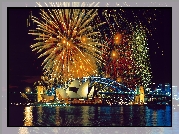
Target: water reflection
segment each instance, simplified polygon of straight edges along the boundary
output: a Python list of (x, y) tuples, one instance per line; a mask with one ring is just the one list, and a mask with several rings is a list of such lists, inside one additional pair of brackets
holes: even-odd
[[(157, 110), (149, 109), (145, 106), (128, 106), (108, 107), (80, 106), (75, 107), (75, 106), (68, 106), (66, 107), (25, 107), (24, 110), (24, 118), (23, 122), (24, 126), (170, 126), (171, 124), (171, 110), (169, 106), (167, 109)], [(18, 122), (14, 122), (16, 126)]]
[(153, 120), (153, 126), (156, 126), (157, 124), (157, 111), (154, 110), (153, 113), (152, 122)]
[(61, 121), (60, 120), (60, 114), (59, 110), (60, 112), (60, 107), (58, 107), (60, 106), (56, 107), (56, 111), (55, 120), (56, 126), (60, 126)]
[(43, 121), (42, 118), (43, 111), (41, 106), (36, 109), (38, 109), (37, 114), (38, 114), (37, 121), (38, 124), (41, 125)]
[(33, 126), (33, 117), (32, 113), (33, 107), (25, 107), (24, 112), (24, 126)]
[[(165, 118), (163, 119), (165, 119), (164, 124), (166, 121), (166, 125), (171, 125), (171, 117), (172, 113), (171, 108), (172, 107), (168, 106), (167, 106), (165, 111), (164, 109), (165, 114)], [(177, 119), (179, 119), (178, 117)]]
[(89, 107), (87, 106), (83, 106), (82, 109), (82, 117), (83, 121), (82, 119), (82, 124), (85, 126), (90, 125), (89, 120)]
[(123, 126), (124, 118), (123, 110), (123, 106), (121, 106), (120, 109), (120, 126)]
[(100, 107), (91, 107), (89, 112), (90, 116), (92, 112), (93, 113), (95, 114), (93, 115), (89, 118), (96, 120), (97, 121), (99, 117), (100, 119), (100, 114), (99, 113)]
[(139, 112), (140, 116), (139, 118), (140, 120), (140, 124), (141, 126), (145, 126), (146, 122), (145, 124), (146, 120), (145, 122), (145, 107), (144, 106), (140, 106), (140, 114)]
[(129, 126), (132, 126), (133, 122), (132, 121), (133, 117), (132, 110), (133, 112), (133, 108), (134, 107), (130, 106), (130, 110), (129, 119)]

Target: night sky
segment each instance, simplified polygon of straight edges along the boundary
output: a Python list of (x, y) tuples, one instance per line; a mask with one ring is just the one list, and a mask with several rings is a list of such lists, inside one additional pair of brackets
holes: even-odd
[[(38, 76), (42, 75), (42, 69), (41, 64), (44, 58), (36, 59), (40, 55), (31, 51), (30, 45), (35, 43), (33, 36), (28, 34), (29, 30), (31, 30), (27, 26), (27, 20), (31, 10), (33, 14), (38, 14), (39, 9), (21, 8), (20, 9), (16, 8), (11, 8), (13, 9), (8, 9), (8, 47), (9, 71), (9, 77), (14, 76), (20, 75), (25, 76)], [(156, 15), (157, 20), (151, 24), (147, 24), (151, 29), (156, 28), (156, 30), (152, 32), (152, 36), (148, 38), (149, 50), (151, 62), (152, 74), (153, 75), (152, 82), (159, 83), (171, 83), (172, 75), (172, 38), (172, 27), (171, 22), (172, 22), (171, 18), (172, 12), (171, 8), (157, 8)], [(132, 8), (136, 13), (139, 9), (146, 10), (148, 8)], [(142, 15), (138, 17), (145, 22), (146, 18)], [(150, 13), (150, 15), (152, 14), (154, 13)]]

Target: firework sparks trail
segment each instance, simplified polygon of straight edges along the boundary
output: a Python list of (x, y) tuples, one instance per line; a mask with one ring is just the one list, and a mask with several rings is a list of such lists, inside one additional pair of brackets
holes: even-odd
[[(54, 9), (45, 11), (42, 8), (40, 14), (42, 19), (40, 20), (34, 16), (31, 16), (32, 21), (37, 24), (36, 30), (31, 30), (30, 34), (37, 36), (34, 40), (39, 41), (35, 44), (31, 45), (32, 51), (37, 51), (37, 53), (41, 53), (39, 57), (47, 56), (42, 65), (44, 66), (43, 70), (45, 71), (44, 75), (50, 75), (51, 80), (57, 79), (57, 81), (67, 81), (71, 79), (80, 78), (86, 76), (97, 75), (97, 63), (99, 64), (103, 60), (102, 58), (100, 49), (103, 45), (99, 41), (100, 33), (98, 30), (99, 26), (103, 25), (105, 23), (99, 23), (98, 15), (97, 9), (93, 9), (89, 10), (85, 9)], [(94, 21), (97, 20), (98, 24)]]
[(132, 41), (133, 45), (132, 46), (133, 52), (132, 56), (135, 64), (134, 64), (136, 67), (136, 76), (141, 77), (138, 81), (138, 83), (139, 83), (145, 87), (146, 87), (150, 84), (152, 76), (151, 77), (150, 65), (148, 52), (149, 52), (147, 45), (147, 43), (145, 31), (143, 27), (142, 26), (138, 26), (133, 29), (133, 32), (134, 30), (132, 37)]
[(103, 15), (105, 18), (108, 25), (108, 29), (104, 28), (102, 32), (104, 33), (103, 36), (105, 43), (108, 47), (108, 50), (104, 50), (110, 52), (106, 55), (102, 55), (106, 62), (106, 65), (104, 66), (103, 71), (105, 71), (105, 76), (117, 80), (118, 82), (122, 82), (125, 85), (130, 88), (135, 88), (137, 84), (138, 85), (142, 85), (146, 88), (150, 83), (151, 79), (150, 64), (148, 57), (149, 57), (148, 52), (146, 34), (147, 28), (143, 27), (139, 19), (137, 22), (130, 22), (125, 16), (124, 18), (125, 12), (126, 11), (121, 9), (118, 9), (114, 10), (105, 10), (103, 11)]

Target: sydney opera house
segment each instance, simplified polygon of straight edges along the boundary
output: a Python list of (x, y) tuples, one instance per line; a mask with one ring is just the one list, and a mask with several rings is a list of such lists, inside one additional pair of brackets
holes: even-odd
[(89, 87), (89, 80), (86, 81), (82, 83), (78, 80), (74, 80), (74, 81), (67, 85), (66, 88), (56, 88), (54, 93), (53, 91), (53, 93), (49, 95), (47, 92), (47, 91), (44, 86), (37, 86), (37, 92), (35, 95), (34, 93), (32, 98), (32, 95), (33, 94), (30, 94), (26, 93), (27, 97), (33, 99), (34, 102), (53, 102), (55, 100), (59, 100), (59, 101), (63, 100), (67, 100), (71, 99), (73, 100), (75, 99), (80, 100), (84, 100), (89, 99), (94, 97), (95, 86)]

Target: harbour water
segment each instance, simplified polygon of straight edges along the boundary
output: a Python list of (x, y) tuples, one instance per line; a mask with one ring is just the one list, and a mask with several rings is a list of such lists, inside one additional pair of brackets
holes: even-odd
[(154, 109), (150, 108), (150, 109), (146, 106), (65, 106), (51, 107), (47, 107), (37, 106), (39, 107), (31, 106), (9, 106), (9, 119), (8, 117), (9, 126), (159, 126), (157, 127), (162, 126), (162, 127), (167, 126), (171, 126), (171, 117), (172, 115), (171, 106), (166, 106), (166, 108), (162, 109)]

